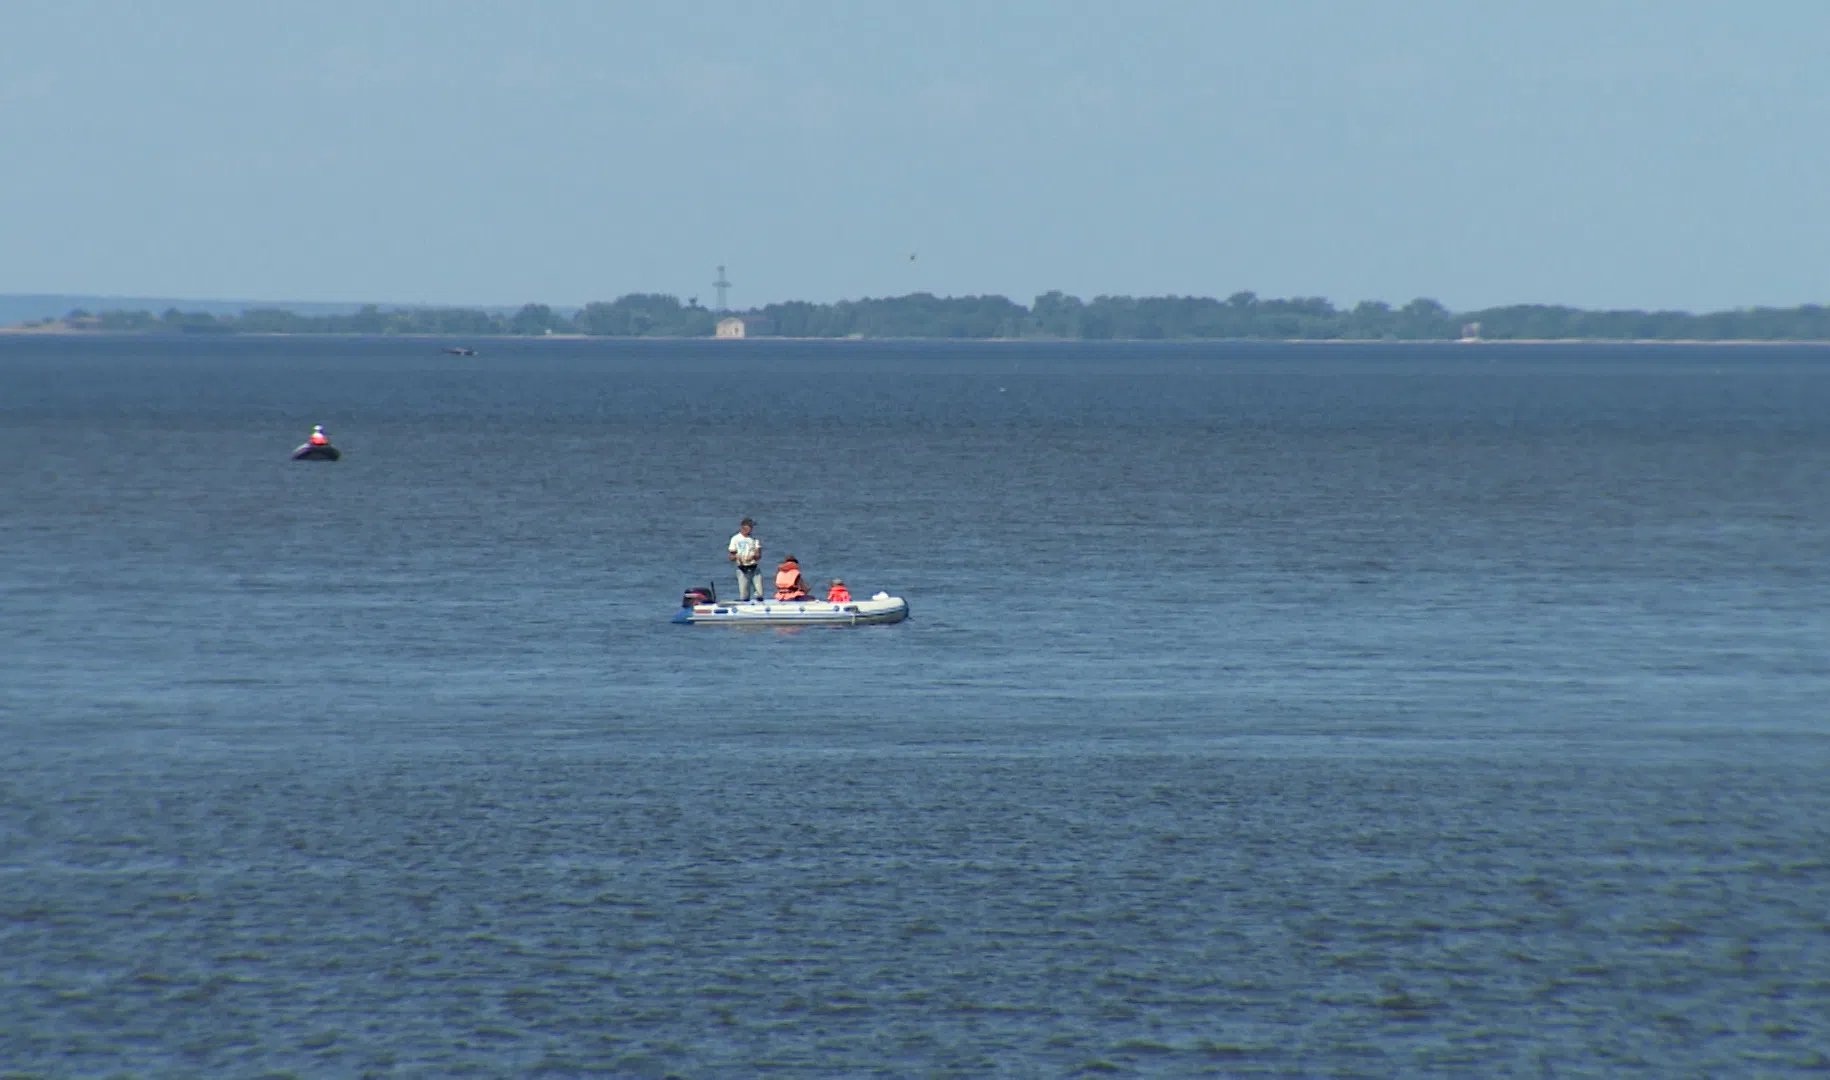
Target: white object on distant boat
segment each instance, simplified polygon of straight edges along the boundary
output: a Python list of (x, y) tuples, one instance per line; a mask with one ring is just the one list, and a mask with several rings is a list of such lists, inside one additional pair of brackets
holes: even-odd
[(869, 600), (838, 602), (816, 600), (798, 601), (746, 601), (702, 603), (680, 609), (672, 619), (681, 624), (773, 625), (782, 626), (805, 625), (862, 625), (900, 622), (908, 616), (909, 608), (905, 600), (880, 591)]

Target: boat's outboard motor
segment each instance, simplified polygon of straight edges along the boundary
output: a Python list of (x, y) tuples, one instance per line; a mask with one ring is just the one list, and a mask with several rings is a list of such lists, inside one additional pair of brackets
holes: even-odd
[(709, 604), (716, 603), (715, 589), (711, 583), (704, 586), (690, 586), (683, 592), (682, 608), (691, 608), (701, 604)]

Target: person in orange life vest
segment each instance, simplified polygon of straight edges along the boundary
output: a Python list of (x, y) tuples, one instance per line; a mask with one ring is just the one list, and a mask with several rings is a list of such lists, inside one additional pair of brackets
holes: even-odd
[(827, 601), (838, 603), (850, 602), (852, 598), (842, 579), (832, 579)]
[(314, 446), (324, 446), (329, 445), (329, 440), (323, 429), (322, 425), (314, 425), (313, 431), (308, 438), (308, 444)]
[(791, 553), (786, 556), (778, 568), (775, 579), (776, 588), (775, 599), (779, 601), (809, 600), (809, 594), (805, 586), (798, 563)]

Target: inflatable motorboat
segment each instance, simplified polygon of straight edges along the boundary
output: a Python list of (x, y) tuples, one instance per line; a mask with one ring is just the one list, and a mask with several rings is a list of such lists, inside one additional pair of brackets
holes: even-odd
[(341, 454), (339, 450), (329, 444), (315, 445), (307, 443), (298, 447), (291, 455), (293, 461), (335, 461), (340, 460)]
[(860, 625), (900, 622), (908, 616), (909, 608), (905, 600), (880, 592), (868, 599), (835, 602), (815, 599), (792, 601), (765, 600), (755, 601), (719, 601), (710, 586), (686, 589), (681, 607), (672, 620), (680, 624), (719, 624), (753, 626)]

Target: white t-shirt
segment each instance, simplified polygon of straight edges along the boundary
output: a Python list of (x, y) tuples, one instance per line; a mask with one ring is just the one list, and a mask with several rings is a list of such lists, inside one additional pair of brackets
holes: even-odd
[(728, 546), (728, 551), (735, 554), (737, 563), (744, 566), (752, 565), (757, 562), (760, 556), (760, 541), (753, 536), (746, 536), (740, 532), (732, 537)]

